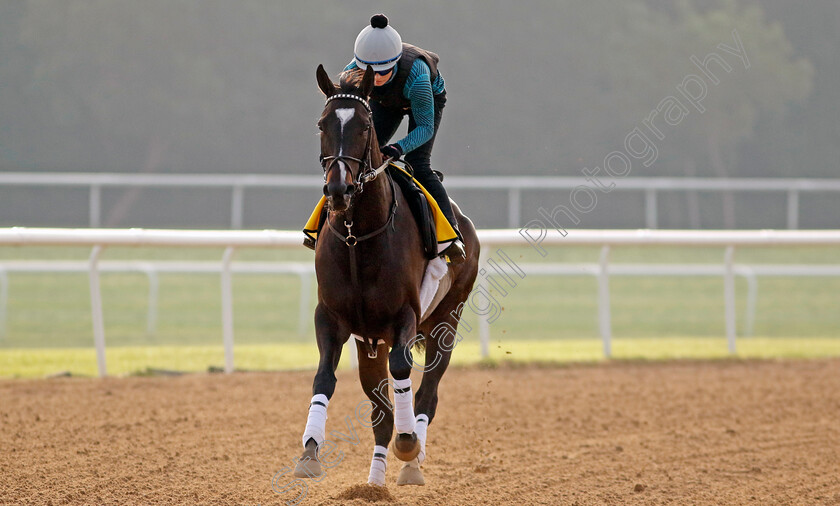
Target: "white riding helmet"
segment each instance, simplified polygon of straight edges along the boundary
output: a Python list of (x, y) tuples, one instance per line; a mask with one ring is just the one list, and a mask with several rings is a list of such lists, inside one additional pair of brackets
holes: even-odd
[(354, 46), (354, 61), (358, 67), (365, 70), (369, 64), (377, 72), (389, 69), (395, 66), (402, 54), (402, 39), (397, 31), (388, 25), (388, 18), (383, 14), (376, 14), (371, 19), (371, 24), (363, 29), (357, 37)]

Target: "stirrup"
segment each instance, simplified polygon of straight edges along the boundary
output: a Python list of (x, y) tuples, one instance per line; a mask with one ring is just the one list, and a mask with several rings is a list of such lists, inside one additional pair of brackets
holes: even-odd
[(455, 239), (445, 250), (440, 253), (440, 256), (446, 256), (448, 259), (448, 263), (455, 265), (465, 262), (466, 258), (466, 254), (463, 242), (459, 239)]

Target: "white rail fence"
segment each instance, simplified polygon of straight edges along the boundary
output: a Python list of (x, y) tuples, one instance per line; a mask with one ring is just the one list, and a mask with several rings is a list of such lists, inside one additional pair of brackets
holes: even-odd
[[(101, 261), (98, 267), (101, 273), (139, 273), (146, 276), (148, 283), (146, 329), (147, 335), (152, 336), (156, 333), (159, 293), (159, 274), (205, 274), (220, 275), (223, 269), (218, 262), (148, 261)], [(298, 335), (304, 335), (312, 319), (312, 309), (310, 305), (315, 272), (313, 262), (232, 262), (231, 267), (232, 274), (249, 275), (292, 275), (298, 277), (300, 286), (298, 320)], [(5, 336), (8, 298), (8, 273), (87, 274), (90, 270), (89, 263), (81, 261), (40, 261), (18, 260), (6, 261), (0, 260), (0, 340)]]
[[(231, 229), (241, 229), (243, 225), (245, 190), (249, 188), (308, 189), (319, 188), (321, 174), (300, 175), (164, 174), (80, 173), (62, 173), (4, 172), (0, 174), (0, 186), (82, 187), (89, 189), (89, 227), (102, 226), (102, 189), (111, 187), (188, 188), (226, 188), (231, 190)], [(786, 195), (786, 217), (788, 229), (797, 229), (799, 225), (800, 194), (818, 192), (840, 192), (840, 179), (748, 178), (622, 178), (613, 191), (644, 192), (645, 228), (658, 229), (659, 218), (657, 198), (660, 193), (678, 191), (707, 192), (760, 192)], [(507, 192), (507, 221), (510, 228), (522, 227), (522, 193), (529, 190), (570, 190), (590, 183), (582, 177), (500, 176), (487, 177), (467, 176), (447, 176), (446, 181), (447, 188), (463, 190), (494, 190)]]
[[(219, 262), (134, 261), (104, 261), (99, 264), (100, 273), (139, 273), (145, 275), (148, 283), (146, 327), (147, 335), (152, 336), (156, 334), (159, 293), (159, 274), (188, 274), (221, 275), (222, 269)], [(747, 288), (743, 336), (748, 337), (753, 334), (758, 296), (757, 277), (840, 277), (840, 265), (763, 264), (757, 265), (734, 264), (734, 273), (745, 280)], [(232, 274), (247, 275), (293, 275), (299, 278), (298, 335), (303, 337), (311, 327), (312, 317), (311, 299), (315, 272), (312, 262), (232, 262), (231, 267)], [(91, 269), (88, 263), (79, 261), (14, 261), (0, 261), (0, 341), (5, 337), (8, 300), (8, 273), (85, 274)], [(726, 274), (724, 265), (704, 264), (612, 264), (609, 268), (609, 277), (722, 277)], [(529, 275), (570, 277), (579, 276), (590, 276), (597, 278), (600, 274), (600, 265), (595, 263), (525, 263), (518, 266)], [(603, 311), (599, 309), (600, 314), (610, 314), (610, 309), (608, 305)], [(482, 335), (482, 342), (489, 342), (489, 328), (488, 335)], [(606, 301), (599, 299), (598, 304), (609, 303), (607, 296)], [(516, 274), (510, 269), (505, 269), (508, 275)]]
[[(478, 232), (482, 245), (482, 266), (488, 265), (488, 258), (497, 247), (532, 245), (601, 246), (599, 264), (524, 264), (519, 266), (526, 274), (547, 275), (594, 275), (598, 281), (598, 303), (599, 325), (605, 356), (610, 357), (612, 337), (610, 310), (609, 279), (611, 275), (631, 276), (646, 275), (677, 276), (724, 276), (725, 328), (729, 351), (736, 353), (735, 276), (740, 274), (748, 279), (747, 332), (755, 306), (755, 276), (840, 276), (840, 266), (826, 265), (817, 266), (771, 265), (754, 266), (734, 265), (735, 247), (840, 246), (840, 230), (810, 231), (709, 231), (649, 230), (572, 230), (566, 237), (554, 230), (540, 230), (536, 237), (530, 229), (527, 240), (520, 230), (483, 230)], [(6, 272), (88, 272), (90, 288), (94, 340), (100, 377), (107, 375), (105, 356), (105, 338), (99, 272), (142, 271), (153, 277), (159, 272), (219, 273), (221, 280), (222, 312), (222, 337), (224, 348), (226, 373), (234, 370), (233, 300), (231, 277), (234, 272), (251, 273), (265, 272), (301, 275), (301, 315), (310, 296), (306, 291), (305, 276), (311, 276), (311, 265), (298, 263), (274, 264), (232, 262), (235, 251), (241, 248), (298, 248), (302, 237), (298, 231), (220, 231), (76, 229), (45, 229), (11, 228), (0, 230), (0, 246), (64, 245), (93, 247), (87, 264), (75, 262), (3, 262), (0, 268), (0, 310), (4, 311), (8, 300)], [(700, 246), (725, 248), (723, 265), (660, 265), (638, 264), (609, 266), (610, 249), (616, 246)], [(158, 262), (99, 262), (103, 249), (110, 246), (163, 247), (225, 247), (220, 263), (213, 265), (206, 263), (193, 264)], [(480, 342), (483, 357), (489, 353), (489, 322), (479, 314)], [(488, 274), (478, 277), (477, 285), (487, 288)]]

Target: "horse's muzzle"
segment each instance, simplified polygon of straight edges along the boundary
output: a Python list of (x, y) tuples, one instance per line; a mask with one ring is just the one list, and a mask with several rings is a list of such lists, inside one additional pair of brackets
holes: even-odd
[(354, 193), (356, 188), (354, 184), (347, 184), (342, 181), (340, 182), (330, 182), (324, 185), (323, 190), (327, 200), (329, 208), (336, 211), (341, 211), (345, 210), (349, 207), (350, 201)]

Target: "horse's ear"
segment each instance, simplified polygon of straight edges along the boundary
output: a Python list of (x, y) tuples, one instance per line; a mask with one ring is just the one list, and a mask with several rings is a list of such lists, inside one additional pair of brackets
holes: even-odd
[(359, 88), (360, 93), (362, 94), (364, 98), (368, 99), (373, 91), (374, 81), (374, 71), (372, 66), (368, 65), (362, 78), (361, 84)]
[(328, 98), (335, 94), (336, 90), (336, 86), (331, 80), (329, 76), (325, 70), (322, 64), (319, 64), (316, 73), (316, 77), (318, 85), (323, 94)]

